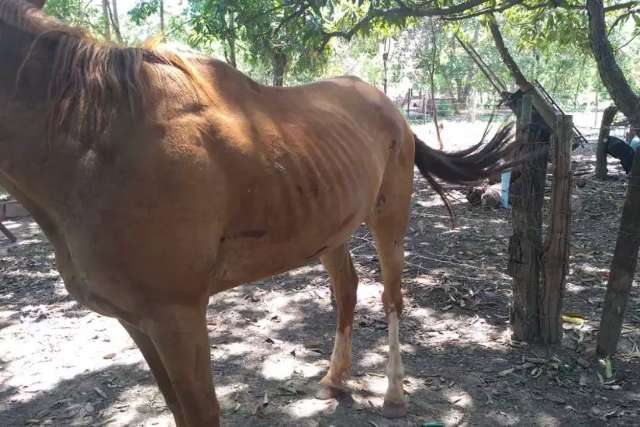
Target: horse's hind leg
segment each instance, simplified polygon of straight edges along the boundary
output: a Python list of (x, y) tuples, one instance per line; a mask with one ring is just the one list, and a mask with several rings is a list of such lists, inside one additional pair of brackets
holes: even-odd
[(185, 426), (183, 414), (168, 374), (157, 350), (150, 338), (141, 331), (125, 322), (120, 322), (127, 331), (143, 355), (153, 374), (167, 405), (173, 414), (175, 421), (177, 427), (181, 427)]
[(354, 314), (354, 310), (356, 303), (358, 278), (354, 268), (347, 244), (345, 243), (322, 256), (321, 260), (330, 276), (337, 309), (337, 324), (335, 342), (328, 372), (321, 381), (321, 388), (317, 394), (317, 398), (330, 398), (334, 396), (345, 388), (344, 383), (351, 372), (352, 330)]
[(413, 182), (413, 166), (402, 165), (396, 160), (392, 160), (386, 172), (378, 197), (378, 202), (367, 222), (373, 234), (380, 261), (384, 289), (382, 299), (388, 323), (389, 345), (389, 359), (387, 368), (388, 386), (384, 400), (383, 415), (387, 417), (400, 417), (407, 414), (408, 406), (404, 396), (403, 384), (404, 371), (400, 352), (399, 333), (399, 321), (403, 307), (401, 288), (401, 279), (404, 263), (404, 241), (408, 220)]

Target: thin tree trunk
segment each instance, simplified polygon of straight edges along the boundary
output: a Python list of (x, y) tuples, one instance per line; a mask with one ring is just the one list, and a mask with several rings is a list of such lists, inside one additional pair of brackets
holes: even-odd
[(576, 88), (574, 94), (574, 110), (577, 111), (578, 101), (578, 97), (580, 93), (583, 81), (584, 70), (587, 68), (585, 67), (586, 61), (586, 57), (584, 58), (582, 62), (580, 69), (580, 73), (577, 80), (576, 84)]
[(389, 38), (384, 40), (383, 63), (383, 92), (387, 95), (388, 83), (388, 59), (391, 46), (391, 42)]
[(111, 20), (109, 10), (109, 0), (102, 0), (103, 15), (104, 31), (104, 36), (106, 40), (111, 40)]
[(439, 150), (443, 150), (443, 145), (438, 119), (438, 114), (435, 99), (435, 85), (434, 80), (438, 55), (435, 25), (432, 17), (430, 20), (432, 37), (431, 38), (432, 47), (431, 56), (431, 63), (429, 69), (430, 90), (432, 103), (433, 112), (432, 116), (435, 127)]
[(604, 111), (600, 128), (596, 151), (596, 166), (595, 177), (600, 180), (606, 180), (608, 172), (607, 169), (607, 146), (610, 129), (612, 123), (618, 110), (615, 105), (609, 105)]
[(273, 78), (273, 86), (283, 86), (285, 77), (288, 60), (286, 54), (279, 52), (275, 52), (272, 56)]
[(123, 39), (121, 34), (118, 14), (117, 9), (117, 0), (112, 0), (112, 5), (106, 0), (106, 5), (109, 18), (114, 33), (118, 42), (122, 43)]
[(423, 114), (423, 121), (426, 126), (427, 120), (427, 107), (428, 97), (425, 92), (425, 94), (422, 100)]
[(235, 68), (237, 68), (236, 51), (236, 46), (235, 39), (231, 37), (228, 41), (229, 51), (228, 63)]
[(228, 40), (229, 54), (228, 63), (237, 69), (236, 48), (236, 27), (235, 16), (233, 12), (230, 15), (228, 26), (229, 28), (229, 36)]
[[(471, 81), (477, 72), (477, 68), (475, 62), (472, 61), (467, 73), (465, 80), (466, 84), (463, 86), (461, 96), (459, 96), (458, 102), (462, 103), (467, 108), (468, 99), (472, 88)], [(473, 37), (472, 40), (472, 44), (474, 45), (478, 42), (480, 27), (479, 25), (475, 26)]]
[[(633, 164), (614, 255), (610, 269), (610, 276), (607, 288), (598, 338), (597, 350), (599, 354), (610, 355), (615, 353), (620, 336), (626, 307), (637, 263), (638, 253), (640, 246), (640, 161), (636, 158)], [(587, 8), (589, 20), (589, 35), (591, 46), (601, 79), (619, 110), (625, 115), (636, 129), (640, 128), (640, 103), (617, 63), (608, 39), (602, 0), (587, 0)]]
[(159, 0), (159, 4), (160, 24), (160, 30), (164, 35), (165, 29), (165, 13), (164, 0)]

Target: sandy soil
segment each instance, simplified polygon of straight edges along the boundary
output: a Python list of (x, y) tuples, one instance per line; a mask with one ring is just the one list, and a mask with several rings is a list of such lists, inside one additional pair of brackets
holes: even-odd
[[(451, 230), (445, 210), (421, 178), (417, 182), (411, 225), (406, 244), (407, 266), (404, 277), (405, 316), (401, 328), (406, 375), (405, 387), (410, 397), (410, 416), (392, 422), (381, 417), (382, 396), (385, 388), (386, 327), (380, 301), (381, 287), (377, 260), (368, 230), (361, 228), (352, 240), (352, 249), (360, 280), (354, 339), (354, 373), (350, 394), (333, 401), (314, 400), (312, 389), (327, 367), (335, 326), (326, 274), (317, 263), (254, 285), (245, 285), (212, 298), (208, 314), (214, 376), (223, 411), (223, 426), (414, 426), (436, 420), (453, 425), (640, 425), (640, 291), (635, 285), (612, 378), (604, 383), (597, 377), (605, 374), (592, 352), (627, 181), (620, 178), (599, 184), (587, 173), (585, 187), (577, 189), (572, 227), (571, 265), (564, 310), (584, 317), (582, 325), (566, 323), (563, 345), (550, 349), (511, 342), (508, 320), (511, 281), (506, 273), (509, 211), (469, 207), (462, 194), (453, 190), (459, 227)], [(172, 425), (172, 420), (139, 352), (117, 322), (85, 310), (68, 297), (54, 266), (52, 249), (36, 225), (28, 219), (4, 223), (21, 237), (17, 245), (0, 240), (0, 425), (80, 425), (141, 426)], [(592, 147), (574, 153), (578, 170), (592, 170)], [(448, 143), (458, 142), (463, 133), (446, 135)], [(610, 171), (622, 173), (612, 161)]]

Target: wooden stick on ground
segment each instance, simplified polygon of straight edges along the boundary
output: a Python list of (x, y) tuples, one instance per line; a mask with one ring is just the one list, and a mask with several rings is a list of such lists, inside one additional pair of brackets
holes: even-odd
[(1, 223), (0, 224), (0, 231), (13, 243), (14, 243), (18, 240), (17, 239), (13, 233), (9, 230)]

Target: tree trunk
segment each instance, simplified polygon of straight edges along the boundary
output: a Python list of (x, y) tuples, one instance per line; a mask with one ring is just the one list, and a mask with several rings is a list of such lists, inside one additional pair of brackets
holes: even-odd
[(431, 62), (429, 69), (430, 91), (431, 95), (433, 112), (432, 116), (435, 127), (439, 150), (443, 150), (443, 143), (439, 127), (437, 107), (435, 101), (435, 73), (437, 68), (438, 54), (435, 25), (432, 17), (430, 20), (432, 37), (431, 38), (432, 45)]
[(555, 344), (560, 342), (562, 337), (562, 328), (561, 313), (565, 282), (569, 259), (569, 239), (571, 187), (571, 153), (573, 124), (571, 116), (558, 116), (555, 125), (555, 130), (553, 138), (553, 174), (551, 204), (551, 222), (545, 244), (545, 249), (543, 261), (544, 271), (544, 281), (541, 294), (540, 315), (540, 329), (542, 341), (547, 344)]
[(103, 15), (104, 31), (104, 36), (106, 40), (111, 40), (111, 20), (109, 10), (109, 0), (102, 0)]
[(123, 41), (122, 35), (121, 33), (119, 20), (118, 11), (117, 0), (112, 0), (112, 5), (110, 9), (109, 9), (112, 27), (118, 41), (118, 42), (122, 43)]
[(228, 43), (229, 51), (229, 56), (228, 60), (229, 64), (235, 68), (237, 68), (236, 49), (236, 26), (235, 17), (234, 13), (231, 13), (228, 25), (229, 31)]
[(615, 105), (610, 105), (604, 110), (597, 143), (596, 156), (596, 168), (595, 175), (598, 180), (606, 180), (608, 172), (607, 169), (607, 146), (610, 129), (612, 123), (618, 110)]
[(391, 45), (391, 39), (386, 39), (384, 40), (383, 63), (383, 92), (387, 95), (388, 83), (388, 59), (390, 51)]
[(634, 127), (640, 128), (640, 100), (632, 90), (622, 71), (617, 64), (612, 48), (607, 37), (607, 28), (605, 23), (603, 5), (602, 0), (587, 0), (587, 9), (589, 17), (589, 38), (591, 43), (591, 47), (602, 82), (606, 88), (618, 108), (630, 121)]
[(228, 41), (229, 51), (228, 62), (232, 67), (237, 68), (236, 51), (236, 46), (235, 39), (231, 38)]
[(573, 99), (574, 107), (573, 109), (576, 111), (578, 110), (578, 97), (581, 91), (582, 85), (585, 80), (583, 77), (584, 76), (584, 72), (586, 68), (585, 66), (586, 64), (586, 56), (582, 61), (580, 69), (580, 73), (577, 79), (576, 86), (574, 93)]
[(285, 76), (288, 59), (285, 53), (279, 52), (275, 52), (272, 56), (273, 78), (273, 86), (283, 86)]
[(165, 29), (165, 13), (164, 0), (159, 0), (159, 4), (160, 24), (160, 30), (164, 35)]
[[(540, 341), (539, 296), (542, 254), (542, 210), (547, 162), (547, 150), (541, 155), (535, 156), (528, 162), (518, 167), (521, 175), (512, 185), (512, 221), (513, 233), (509, 242), (509, 271), (513, 279), (513, 298), (510, 317), (514, 337), (519, 340), (530, 342)], [(524, 156), (530, 156), (534, 153), (539, 153), (538, 145), (532, 140), (533, 135), (529, 130), (532, 114), (531, 96), (525, 95), (521, 99), (520, 115), (517, 122), (517, 138), (521, 146), (516, 155), (515, 160)]]
[(428, 97), (426, 93), (425, 93), (422, 104), (423, 110), (423, 119), (425, 126), (427, 122), (427, 109)]
[[(635, 272), (640, 244), (640, 161), (634, 161), (632, 169), (615, 250), (610, 270), (610, 276), (607, 288), (598, 338), (597, 350), (599, 354), (610, 355), (615, 353), (621, 332), (625, 310)], [(618, 66), (610, 44), (608, 40), (602, 0), (587, 0), (587, 8), (589, 20), (589, 36), (593, 52), (601, 79), (619, 110), (628, 118), (634, 128), (640, 128), (640, 107), (638, 98), (629, 85), (624, 75)]]
[(471, 88), (471, 84), (467, 83), (462, 86), (461, 90), (458, 91), (458, 97), (457, 101), (458, 103), (466, 108), (468, 103), (469, 96), (471, 92), (472, 86)]
[(438, 149), (443, 151), (443, 145), (438, 118), (438, 114), (437, 107), (435, 100), (435, 95), (433, 73), (430, 73), (430, 92), (432, 104), (432, 114), (433, 122), (435, 127), (438, 144)]
[(635, 161), (632, 169), (614, 254), (610, 268), (610, 272), (597, 342), (597, 352), (602, 355), (610, 355), (615, 353), (621, 333), (625, 311), (637, 264), (638, 252), (640, 245), (640, 161)]
[[(467, 107), (469, 96), (471, 92), (472, 87), (471, 82), (477, 72), (477, 68), (473, 61), (466, 74), (465, 82), (466, 82), (462, 88), (462, 93), (458, 97), (458, 102)], [(472, 44), (476, 45), (478, 41), (480, 29), (480, 25), (476, 25), (474, 31), (472, 39)]]

